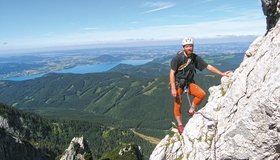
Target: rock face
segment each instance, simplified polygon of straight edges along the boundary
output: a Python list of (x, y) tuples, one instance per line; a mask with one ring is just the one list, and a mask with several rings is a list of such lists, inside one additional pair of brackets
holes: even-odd
[[(172, 159), (194, 159), (198, 160), (211, 159), (250, 159), (256, 160), (267, 159), (271, 160), (280, 159), (280, 70), (279, 66), (280, 58), (280, 23), (278, 22), (270, 30), (265, 36), (257, 38), (251, 45), (247, 51), (243, 61), (238, 69), (236, 69), (231, 77), (223, 77), (221, 80), (221, 85), (209, 88), (210, 94), (207, 105), (191, 118), (186, 126), (182, 136), (176, 134), (172, 137), (166, 136), (157, 146), (150, 157), (151, 160)], [(269, 18), (279, 17), (279, 1), (261, 1), (265, 4), (269, 4), (266, 9), (265, 15), (275, 15)], [(271, 13), (269, 8), (275, 8), (276, 3), (277, 12)], [(268, 26), (273, 26), (273, 23), (271, 20)]]
[(262, 6), (264, 14), (268, 17), (266, 18), (267, 22), (267, 30), (269, 30), (274, 27), (275, 27), (276, 24), (279, 19), (280, 15), (280, 1), (278, 0), (261, 0), (262, 2)]
[(13, 135), (9, 133), (2, 128), (0, 128), (0, 159), (3, 160), (47, 160), (52, 158), (50, 157), (45, 153), (43, 151), (36, 148), (29, 143), (25, 141), (21, 140)]
[[(7, 106), (0, 104), (0, 159), (3, 160), (49, 160), (55, 158), (52, 152), (44, 148), (40, 148), (29, 141), (31, 138), (36, 139), (40, 136), (45, 136), (43, 131), (48, 129), (46, 126), (38, 124), (38, 123), (35, 119), (39, 120), (38, 117), (33, 117), (29, 116)], [(35, 127), (41, 128), (36, 130), (31, 127)], [(35, 135), (40, 135), (36, 137)]]
[(92, 160), (92, 156), (91, 152), (87, 143), (84, 139), (83, 137), (74, 137), (71, 142), (69, 146), (65, 151), (64, 155), (59, 159), (61, 160)]

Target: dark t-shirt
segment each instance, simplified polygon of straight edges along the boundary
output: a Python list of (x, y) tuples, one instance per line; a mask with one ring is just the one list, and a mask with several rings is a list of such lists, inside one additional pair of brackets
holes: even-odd
[[(177, 54), (176, 55), (171, 61), (171, 69), (175, 71), (175, 75), (178, 71), (178, 67), (184, 63), (185, 63), (186, 63), (188, 59), (189, 58), (185, 56), (183, 51), (182, 51)], [(194, 59), (193, 57), (193, 63), (196, 69), (200, 70), (201, 71), (206, 68), (208, 64), (199, 56), (193, 53), (192, 57), (193, 55)], [(183, 63), (183, 58), (184, 60), (184, 61)], [(184, 59), (183, 56), (184, 55)]]

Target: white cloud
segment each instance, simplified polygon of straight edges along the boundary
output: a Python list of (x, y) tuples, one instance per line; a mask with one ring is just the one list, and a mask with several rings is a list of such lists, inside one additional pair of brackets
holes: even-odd
[(146, 2), (142, 4), (143, 7), (148, 8), (150, 9), (141, 13), (144, 14), (145, 14), (154, 12), (159, 11), (161, 10), (170, 8), (175, 6), (175, 3), (169, 2), (155, 1), (157, 2)]
[(238, 17), (224, 20), (204, 22), (191, 24), (168, 25), (160, 26), (155, 26), (135, 29), (119, 31), (117, 32), (98, 32), (92, 33), (92, 36), (87, 35), (83, 35), (84, 38), (88, 37), (88, 40), (97, 40), (106, 42), (107, 41), (111, 41), (115, 40), (117, 41), (131, 39), (143, 39), (150, 40), (152, 39), (157, 40), (174, 39), (183, 37), (187, 35), (190, 35), (194, 37), (201, 37), (199, 38), (208, 37), (214, 37), (217, 35), (260, 35), (265, 33), (265, 18), (254, 17), (250, 19), (243, 17)]
[(266, 28), (265, 17), (253, 16), (247, 17), (241, 16), (234, 18), (216, 21), (203, 22), (191, 24), (166, 25), (162, 26), (155, 26), (133, 29), (128, 30), (108, 31), (90, 30), (87, 32), (83, 32), (61, 35), (55, 35), (47, 37), (30, 38), (8, 41), (9, 43), (0, 46), (0, 51), (19, 48), (35, 48), (57, 46), (69, 46), (73, 45), (96, 44), (107, 44), (109, 45), (113, 43), (126, 43), (141, 40), (150, 40), (154, 41), (159, 40), (165, 40), (180, 39), (186, 36), (191, 36), (195, 38), (208, 38), (215, 37), (223, 35), (262, 35), (266, 33)]
[(95, 27), (85, 27), (87, 28), (83, 28), (83, 30), (88, 30), (86, 31), (93, 30), (97, 30), (99, 28)]

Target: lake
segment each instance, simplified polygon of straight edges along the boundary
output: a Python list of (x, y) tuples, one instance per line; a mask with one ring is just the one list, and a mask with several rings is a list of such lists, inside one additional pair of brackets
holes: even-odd
[[(154, 59), (149, 59), (145, 60), (124, 60), (119, 62), (113, 63), (100, 64), (86, 65), (82, 65), (71, 68), (65, 69), (58, 71), (53, 71), (53, 73), (77, 73), (81, 74), (86, 73), (91, 73), (104, 72), (109, 70), (113, 68), (119, 64), (124, 64), (137, 65), (141, 65), (149, 62), (153, 60)], [(20, 81), (32, 79), (40, 77), (48, 73), (51, 73), (52, 72), (47, 72), (47, 73), (43, 73), (34, 75), (24, 76), (16, 77), (12, 77), (2, 80), (7, 80)]]

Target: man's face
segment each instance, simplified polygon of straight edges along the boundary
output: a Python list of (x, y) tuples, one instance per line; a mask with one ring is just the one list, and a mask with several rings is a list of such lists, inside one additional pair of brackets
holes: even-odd
[(183, 47), (185, 52), (187, 55), (191, 55), (193, 51), (193, 45), (192, 44), (188, 44)]

